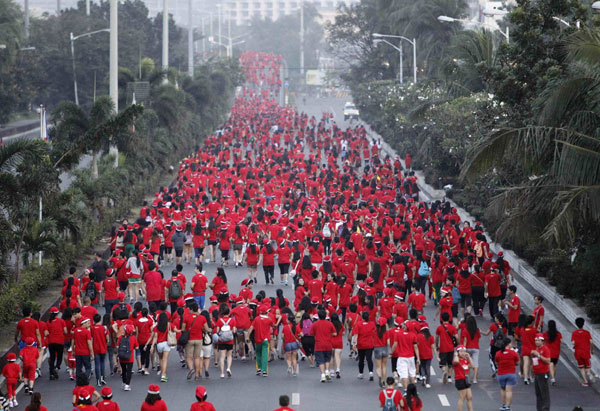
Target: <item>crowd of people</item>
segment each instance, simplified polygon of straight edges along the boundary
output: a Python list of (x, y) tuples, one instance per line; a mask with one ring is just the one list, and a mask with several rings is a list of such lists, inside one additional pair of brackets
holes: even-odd
[[(430, 370), (434, 360), (442, 370), (442, 384), (453, 382), (458, 392), (458, 409), (473, 409), (471, 386), (478, 383), (481, 350), (488, 349), (490, 366), (502, 392), (501, 410), (511, 410), (513, 390), (519, 378), (535, 387), (538, 411), (550, 409), (549, 384), (555, 385), (562, 337), (554, 321), (545, 321), (542, 296), (538, 296), (532, 313), (523, 309), (503, 254), (492, 255), (481, 224), (463, 221), (448, 202), (423, 203), (410, 162), (386, 156), (361, 126), (341, 130), (326, 113), (319, 119), (283, 106), (253, 90), (244, 89), (236, 101), (221, 135), (207, 137), (202, 148), (181, 162), (176, 184), (160, 189), (134, 222), (125, 221), (113, 230), (108, 260), (101, 253), (80, 278), (75, 267), (64, 281), (60, 305), (51, 309), (48, 322), (26, 307), (14, 337), (21, 349), (18, 355), (10, 354), (2, 373), (7, 379), (9, 407), (18, 406), (15, 388), (20, 379), (31, 398), (30, 411), (45, 409), (33, 385), (41, 375), (42, 357), (48, 352), (48, 377), (57, 381), (63, 360), (70, 378), (76, 382), (72, 402), (75, 410), (119, 410), (105, 379), (120, 373), (123, 390), (130, 391), (134, 367), (143, 376), (155, 371), (161, 383), (169, 382), (168, 360), (173, 350), (190, 381), (211, 378), (211, 365), (216, 365), (220, 379), (233, 378), (234, 360), (255, 360), (257, 376), (270, 377), (269, 360), (284, 358), (290, 378), (298, 376), (301, 364), (318, 369), (317, 376), (323, 384), (343, 377), (342, 353), (357, 360), (358, 378), (379, 382), (379, 406), (386, 411), (426, 409), (417, 389), (432, 389)], [(252, 82), (276, 83), (280, 58), (247, 51), (242, 57), (246, 75)], [(591, 337), (580, 318), (571, 337), (584, 386), (591, 382)], [(167, 410), (158, 385), (151, 384), (141, 410)], [(197, 386), (192, 410), (213, 410), (203, 386)], [(228, 266), (245, 267), (249, 275), (238, 285), (227, 279)], [(256, 284), (278, 284), (272, 295), (252, 289)], [(289, 410), (289, 398), (282, 396), (279, 410)], [(480, 345), (480, 337), (491, 334), (489, 348)], [(195, 267), (190, 280), (183, 273), (185, 265)], [(436, 306), (435, 315), (428, 318), (423, 307)], [(285, 298), (285, 289), (293, 289), (294, 299)], [(482, 326), (488, 314), (492, 324)], [(215, 275), (204, 270), (215, 266)]]

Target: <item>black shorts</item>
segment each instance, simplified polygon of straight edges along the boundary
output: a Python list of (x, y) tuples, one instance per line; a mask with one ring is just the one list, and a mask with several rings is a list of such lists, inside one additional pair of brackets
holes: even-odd
[(166, 247), (165, 245), (164, 249), (165, 253), (170, 254), (171, 254), (171, 253), (173, 249), (173, 247)]
[(218, 350), (225, 350), (229, 351), (233, 350), (233, 344), (219, 343), (217, 345)]
[(471, 384), (467, 383), (465, 379), (461, 379), (459, 380), (455, 380), (455, 386), (458, 391), (464, 390), (470, 388), (471, 386)]
[(315, 351), (314, 356), (315, 354), (315, 360), (317, 365), (320, 365), (325, 364), (331, 361), (332, 353), (331, 351)]
[(461, 308), (463, 308), (470, 307), (472, 304), (472, 295), (470, 294), (465, 294), (461, 293), (461, 299), (460, 304)]
[(183, 253), (183, 249), (175, 249), (175, 253), (176, 257), (181, 257)]
[(559, 359), (560, 358), (551, 358), (551, 363), (555, 364), (556, 365), (558, 363)]
[(442, 366), (446, 365), (448, 366), (452, 366), (454, 354), (454, 352), (440, 352), (439, 354), (440, 360), (439, 365)]
[(126, 291), (128, 287), (129, 283), (128, 281), (119, 281), (119, 289), (122, 291)]
[(208, 239), (207, 244), (211, 246), (216, 246), (217, 244), (217, 240), (209, 240)]
[(356, 282), (357, 281), (365, 281), (367, 277), (367, 275), (365, 274), (357, 274)]

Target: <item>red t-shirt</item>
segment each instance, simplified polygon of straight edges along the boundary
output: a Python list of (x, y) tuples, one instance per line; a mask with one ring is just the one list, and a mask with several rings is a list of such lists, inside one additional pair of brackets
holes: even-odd
[[(443, 325), (438, 326), (436, 330), (436, 334), (439, 338), (439, 352), (441, 353), (454, 352), (454, 346), (452, 340), (450, 336), (451, 335), (457, 336), (457, 330), (452, 324), (446, 323)], [(443, 329), (445, 325), (446, 329)]]
[(168, 409), (166, 404), (162, 399), (155, 402), (155, 403), (151, 405), (147, 403), (144, 401), (141, 407), (141, 411), (167, 411)]
[(107, 344), (106, 337), (108, 333), (106, 326), (99, 324), (94, 324), (90, 329), (93, 342), (93, 346), (94, 354), (103, 354), (107, 352)]
[(516, 304), (517, 308), (513, 309), (509, 307), (508, 312), (508, 322), (511, 323), (517, 323), (521, 308), (520, 303), (520, 298), (516, 295), (514, 295), (510, 300), (510, 304), (515, 306)]
[(91, 341), (91, 333), (89, 329), (81, 328), (83, 327), (78, 327), (73, 331), (74, 349), (74, 355), (91, 355), (88, 345), (88, 341)]
[(434, 337), (430, 335), (429, 339), (426, 339), (425, 335), (420, 332), (417, 336), (417, 340), (419, 352), (419, 356), (421, 360), (425, 359), (432, 359), (433, 355), (432, 344), (434, 344)]
[(374, 322), (370, 321), (359, 320), (354, 326), (352, 330), (352, 334), (357, 336), (357, 349), (370, 349), (374, 348), (374, 339), (376, 331), (376, 327)]
[(503, 351), (498, 351), (495, 356), (494, 360), (498, 368), (497, 373), (498, 375), (515, 374), (516, 366), (519, 362), (519, 356), (515, 350), (511, 349), (507, 349)]
[(408, 304), (413, 306), (417, 311), (422, 311), (424, 305), (426, 301), (426, 299), (425, 295), (419, 292), (414, 292), (409, 295), (408, 300)]
[(380, 391), (379, 398), (380, 403), (380, 407), (384, 407), (386, 400), (392, 398), (396, 407), (396, 408), (400, 409), (399, 405), (401, 400), (403, 400), (403, 397), (400, 391), (392, 388), (387, 388), (385, 389)]
[(206, 402), (197, 402), (193, 403), (190, 409), (190, 411), (216, 411), (212, 403), (208, 402), (204, 401)]
[(469, 362), (467, 359), (463, 358), (459, 358), (458, 362), (453, 364), (453, 365), (455, 380), (464, 380), (468, 374), (469, 372)]
[(163, 284), (163, 279), (160, 274), (156, 271), (150, 271), (144, 274), (144, 281), (146, 285), (147, 301), (157, 301), (161, 300)]
[(231, 315), (235, 318), (237, 328), (243, 330), (248, 329), (251, 325), (250, 317), (251, 311), (249, 307), (242, 305), (236, 307), (231, 311)]
[(478, 328), (473, 338), (471, 336), (470, 332), (467, 331), (465, 327), (461, 331), (460, 336), (461, 344), (466, 338), (466, 343), (465, 345), (467, 349), (479, 349), (479, 342), (481, 335), (481, 334)]
[(97, 403), (96, 406), (98, 410), (99, 411), (120, 411), (119, 405), (115, 402), (110, 400), (102, 400)]
[(65, 341), (64, 330), (66, 328), (66, 324), (64, 320), (60, 318), (55, 318), (52, 322), (48, 322), (47, 326), (47, 330), (49, 334), (48, 337), (48, 344), (64, 344)]
[[(549, 364), (545, 363), (538, 357), (532, 357), (533, 374), (544, 374), (549, 372)], [(536, 347), (535, 350), (539, 353), (541, 357), (551, 358), (549, 346), (548, 348), (545, 344), (541, 347)]]
[(486, 275), (485, 282), (488, 287), (488, 297), (499, 297), (501, 294), (501, 289), (500, 284), (501, 278), (499, 274), (494, 272), (490, 272), (490, 273)]
[(200, 314), (192, 313), (184, 313), (184, 323), (186, 326), (186, 330), (190, 330), (189, 339), (192, 340), (203, 340), (203, 332), (204, 324), (206, 324), (206, 318)]
[(405, 330), (400, 330), (400, 332), (394, 333), (395, 342), (398, 344), (394, 353), (397, 357), (409, 358), (414, 356), (414, 344), (417, 343), (417, 336), (413, 333), (409, 332)]
[[(135, 349), (140, 347), (139, 346), (139, 345), (135, 335), (129, 335), (129, 339), (131, 355), (129, 360), (128, 361), (124, 361), (120, 359), (118, 360), (122, 363), (133, 363), (134, 361), (135, 353)], [(123, 336), (118, 339), (116, 347), (117, 346), (118, 347), (122, 338), (124, 338), (124, 336)]]
[(571, 340), (573, 344), (576, 357), (584, 359), (591, 359), (591, 334), (587, 330), (581, 329), (573, 331), (572, 335)]
[(198, 273), (192, 278), (192, 282), (194, 285), (192, 289), (194, 296), (201, 296), (205, 295), (206, 290), (208, 282), (208, 280), (206, 276), (200, 273)]
[(37, 321), (29, 317), (20, 320), (17, 325), (17, 330), (19, 330), (21, 334), (20, 339), (24, 340), (29, 337), (30, 337), (37, 341), (36, 330), (40, 329)]
[(135, 321), (135, 325), (137, 329), (138, 333), (137, 335), (138, 341), (140, 345), (146, 345), (149, 341), (152, 331), (151, 332), (154, 322), (151, 316), (146, 317), (140, 316)]
[[(235, 319), (228, 316), (224, 316), (226, 317), (221, 317), (217, 322), (217, 327), (221, 328), (226, 324), (228, 324), (232, 332), (232, 334), (235, 327), (236, 327), (236, 323)], [(228, 341), (223, 341), (219, 340), (220, 345), (221, 344), (233, 344), (233, 339), (232, 339)]]
[(17, 380), (19, 378), (19, 374), (21, 370), (21, 367), (15, 362), (9, 362), (3, 367), (2, 372), (2, 374), (5, 378)]
[(118, 292), (117, 288), (118, 284), (116, 279), (112, 277), (110, 277), (105, 279), (103, 283), (103, 287), (105, 294), (105, 300), (114, 300), (118, 299)]
[(310, 335), (315, 337), (315, 351), (330, 351), (333, 349), (332, 342), (333, 336), (336, 332), (335, 326), (331, 322), (327, 320), (319, 320), (312, 324), (309, 334)]
[(251, 324), (254, 330), (254, 335), (255, 343), (259, 344), (266, 340), (270, 340), (271, 332), (271, 328), (273, 325), (273, 321), (269, 316), (265, 315), (258, 315)]
[(560, 354), (561, 347), (560, 347), (562, 339), (562, 335), (561, 333), (557, 331), (557, 335), (552, 343), (549, 339), (548, 332), (544, 333), (545, 344), (550, 350), (550, 354), (551, 358), (559, 358)]

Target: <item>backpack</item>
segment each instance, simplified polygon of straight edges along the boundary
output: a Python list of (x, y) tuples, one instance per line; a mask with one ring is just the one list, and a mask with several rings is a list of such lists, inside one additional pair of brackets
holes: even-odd
[(182, 288), (180, 283), (179, 280), (171, 280), (171, 281), (168, 292), (170, 300), (171, 299), (175, 299), (175, 300), (179, 299), (182, 295)]
[(461, 298), (460, 292), (456, 286), (455, 285), (452, 289), (452, 292), (453, 304), (460, 304)]
[(123, 336), (120, 341), (119, 343), (117, 352), (119, 361), (130, 361), (132, 352), (131, 353), (130, 338), (129, 336)]
[(494, 334), (493, 339), (493, 346), (496, 348), (502, 349), (504, 344), (504, 340), (505, 338), (501, 325)]
[(418, 272), (419, 276), (424, 277), (428, 276), (430, 271), (428, 264), (424, 261), (422, 262), (421, 263)]
[(327, 237), (331, 237), (331, 231), (329, 227), (329, 224), (325, 224), (323, 227), (322, 233), (324, 237), (329, 238)]
[(89, 297), (91, 301), (95, 300), (97, 296), (97, 291), (96, 286), (94, 281), (89, 281), (87, 285), (86, 286), (85, 292), (85, 296)]
[(384, 405), (382, 411), (396, 411), (398, 410), (394, 402), (394, 397), (396, 393), (396, 390), (393, 390), (392, 394), (388, 398), (387, 390), (383, 390), (385, 400)]
[(218, 337), (219, 342), (228, 342), (233, 340), (234, 338), (233, 333), (229, 324), (231, 320), (232, 319), (229, 319), (224, 323), (219, 332)]
[(302, 322), (302, 334), (306, 336), (309, 335), (310, 330), (312, 326), (312, 320), (308, 319), (307, 319)]

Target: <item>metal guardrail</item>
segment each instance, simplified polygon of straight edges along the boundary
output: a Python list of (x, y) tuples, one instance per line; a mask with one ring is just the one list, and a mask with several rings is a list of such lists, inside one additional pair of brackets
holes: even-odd
[(39, 121), (34, 121), (34, 122), (24, 125), (13, 127), (4, 128), (0, 128), (0, 138), (3, 138), (12, 136), (21, 133), (39, 128)]

